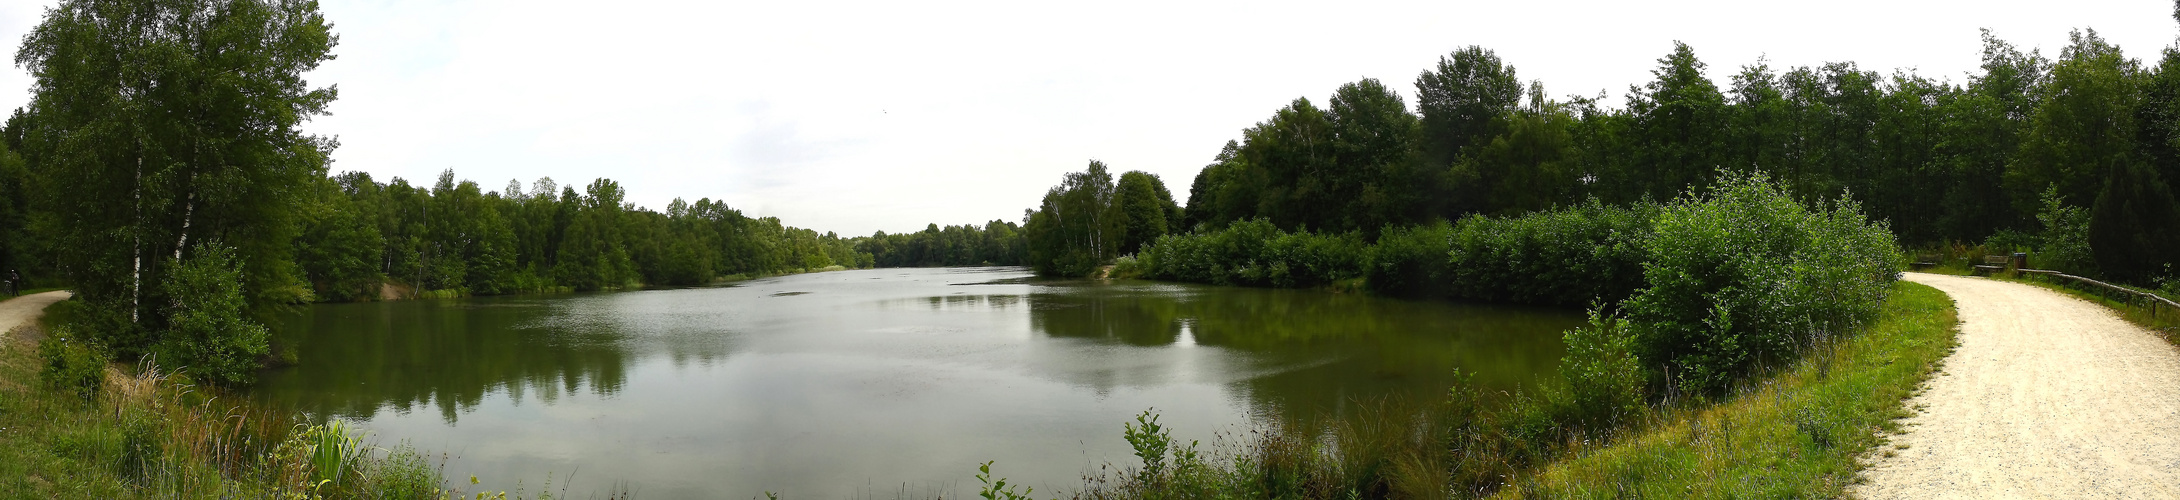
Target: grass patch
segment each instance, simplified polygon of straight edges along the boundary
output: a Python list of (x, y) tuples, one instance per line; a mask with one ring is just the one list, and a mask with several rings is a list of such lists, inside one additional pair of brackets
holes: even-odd
[(1733, 396), (1709, 407), (1670, 409), (1654, 413), (1640, 430), (1598, 448), (1577, 450), (1497, 493), (1499, 497), (1591, 498), (1608, 497), (1707, 498), (1776, 497), (1840, 497), (1862, 467), (1856, 462), (1885, 441), (1881, 434), (1898, 432), (1896, 420), (1910, 415), (1902, 405), (1935, 370), (1956, 344), (1957, 316), (1949, 296), (1919, 283), (1897, 282), (1878, 320), (1863, 333), (1822, 345), (1780, 372), (1741, 384)]

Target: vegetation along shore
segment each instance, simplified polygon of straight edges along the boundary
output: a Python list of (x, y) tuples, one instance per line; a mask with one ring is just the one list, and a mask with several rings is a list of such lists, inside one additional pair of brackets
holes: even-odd
[[(1903, 70), (1885, 74), (1846, 62), (1776, 69), (1759, 59), (1715, 83), (1692, 45), (1675, 42), (1617, 107), (1598, 96), (1553, 96), (1488, 47), (1459, 47), (1421, 70), (1407, 96), (1374, 77), (1339, 85), (1324, 101), (1299, 96), (1226, 143), (1190, 181), (1182, 202), (1159, 176), (1090, 159), (1016, 217), (856, 237), (792, 226), (709, 197), (638, 208), (618, 181), (511, 180), (496, 190), (446, 170), (427, 182), (329, 169), (338, 140), (302, 130), (340, 97), (337, 87), (305, 80), (341, 42), (315, 1), (62, 0), (23, 39), (13, 61), (32, 75), (34, 98), (0, 125), (0, 263), (13, 289), (69, 290), (14, 299), (26, 312), (0, 321), (0, 495), (12, 497), (451, 498), (467, 494), (431, 451), (381, 443), (339, 419), (242, 401), (267, 366), (298, 362), (271, 335), (276, 319), (320, 303), (721, 285), (762, 276), (880, 267), (1021, 266), (1055, 283), (1089, 277), (1359, 293), (1405, 300), (1538, 305), (1587, 310), (1588, 325), (1563, 332), (1558, 370), (1517, 391), (1460, 383), (1434, 399), (1343, 399), (1338, 418), (1269, 423), (1219, 446), (1180, 442), (1155, 411), (1115, 425), (1137, 461), (1089, 475), (1078, 490), (1042, 493), (1091, 498), (1811, 497), (1921, 490), (1868, 482), (1872, 464), (1897, 455), (1909, 398), (1919, 396), (1955, 349), (1990, 337), (1958, 326), (1981, 305), (1955, 305), (1959, 283), (1903, 270), (1964, 273), (1989, 256), (2026, 254), (2036, 269), (2094, 278), (2132, 294), (2180, 297), (2180, 44), (2146, 64), (2084, 28), (2051, 58), (1983, 32), (1980, 71), (1959, 83)], [(2175, 316), (2125, 299), (2104, 299), (2126, 317), (2175, 339)], [(974, 477), (984, 498), (1027, 496), (1004, 480), (1008, 462), (985, 462)]]

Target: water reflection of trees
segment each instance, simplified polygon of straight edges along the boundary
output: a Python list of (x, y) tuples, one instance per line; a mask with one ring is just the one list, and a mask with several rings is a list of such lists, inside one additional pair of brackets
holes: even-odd
[(1251, 401), (1287, 418), (1310, 418), (1325, 410), (1336, 411), (1353, 398), (1435, 398), (1465, 379), (1493, 388), (1516, 389), (1534, 384), (1538, 375), (1554, 373), (1561, 350), (1560, 333), (1582, 323), (1579, 310), (1399, 300), (1315, 291), (1159, 285), (1049, 287), (1029, 297), (1032, 329), (1050, 337), (1114, 342), (1151, 347), (1175, 345), (1185, 331), (1194, 344), (1230, 349), (1250, 360), (1234, 374), (1233, 388)]
[[(466, 303), (396, 302), (312, 307), (282, 327), (282, 338), (298, 346), (299, 366), (267, 376), (255, 392), (266, 399), (316, 415), (369, 419), (384, 408), (405, 413), (434, 407), (448, 423), (498, 390), (519, 403), (527, 399), (551, 404), (562, 397), (586, 392), (609, 397), (623, 389), (639, 343), (611, 326), (587, 321), (553, 321), (554, 316), (567, 313), (533, 303)], [(667, 353), (679, 363), (691, 358), (707, 360), (725, 355), (722, 347), (664, 340)]]

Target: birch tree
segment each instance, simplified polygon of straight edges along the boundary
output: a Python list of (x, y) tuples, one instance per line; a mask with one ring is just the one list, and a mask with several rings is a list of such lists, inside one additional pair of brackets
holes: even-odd
[(237, 283), (253, 311), (273, 303), (307, 298), (291, 256), (298, 202), (323, 175), (334, 140), (298, 131), (300, 123), (323, 113), (336, 96), (334, 87), (312, 87), (302, 76), (328, 59), (337, 41), (314, 0), (66, 0), (48, 10), (15, 55), (15, 63), (33, 75), (34, 98), (26, 109), (28, 129), (20, 132), (41, 193), (40, 202), (53, 218), (54, 245), (65, 250), (56, 263), (77, 284), (79, 293), (113, 321), (116, 347), (128, 352), (157, 340), (173, 301), (159, 285), (167, 273), (205, 240), (232, 246), (242, 267)]

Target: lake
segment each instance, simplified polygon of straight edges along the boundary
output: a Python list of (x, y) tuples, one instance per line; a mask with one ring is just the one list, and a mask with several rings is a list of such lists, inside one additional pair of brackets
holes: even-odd
[(1210, 443), (1274, 419), (1295, 421), (1342, 413), (1344, 402), (1372, 398), (1437, 399), (1455, 383), (1456, 369), (1483, 385), (1518, 390), (1557, 370), (1561, 332), (1585, 321), (1578, 310), (1389, 299), (1312, 290), (1272, 290), (1135, 281), (1045, 281), (1020, 268), (941, 268), (839, 271), (761, 279), (717, 287), (586, 294), (314, 305), (274, 325), (278, 339), (295, 347), (298, 365), (265, 371), (250, 395), (263, 403), (360, 423), (381, 447), (405, 442), (444, 458), (444, 473), (460, 487), (474, 474), (486, 488), (537, 491), (550, 479), (552, 493), (587, 499), (623, 486), (641, 498), (760, 498), (767, 490), (788, 498), (974, 496), (977, 464), (995, 460), (994, 475), (1050, 495), (1074, 489), (1102, 464), (1135, 465), (1121, 429), (1151, 407), (1177, 438)]

